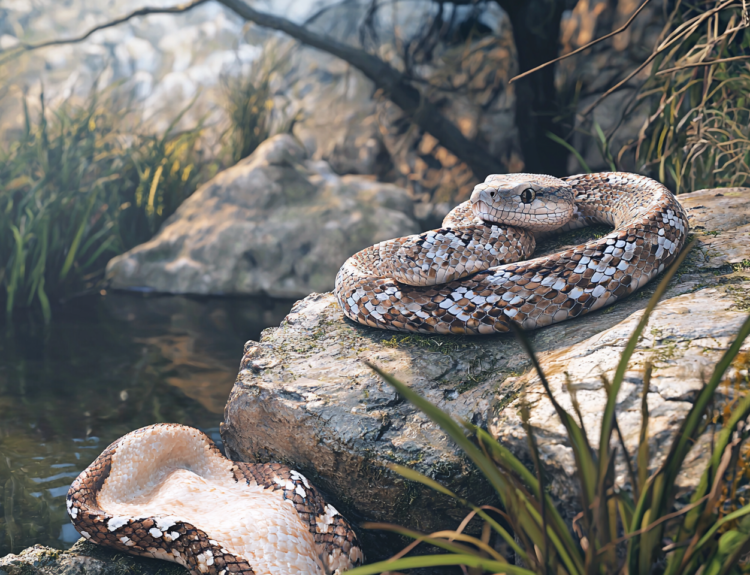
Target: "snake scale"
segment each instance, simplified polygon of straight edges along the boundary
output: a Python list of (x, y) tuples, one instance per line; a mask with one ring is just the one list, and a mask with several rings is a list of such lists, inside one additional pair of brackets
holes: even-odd
[[(600, 309), (637, 290), (667, 267), (682, 249), (689, 231), (688, 220), (679, 202), (665, 186), (647, 177), (626, 173), (613, 172), (572, 176), (560, 179), (543, 175), (522, 174), (492, 175), (475, 187), (470, 200), (451, 210), (438, 230), (382, 242), (359, 252), (347, 260), (337, 275), (334, 293), (346, 316), (355, 322), (377, 328), (407, 332), (450, 334), (489, 334), (508, 331), (511, 320), (526, 329), (539, 328)], [(536, 236), (583, 227), (598, 222), (615, 227), (610, 234), (562, 252), (527, 260), (536, 246)]]
[(192, 575), (291, 575), (336, 575), (361, 563), (363, 556), (352, 527), (303, 475), (280, 464), (249, 464), (227, 460), (205, 434), (196, 429), (176, 424), (157, 424), (134, 431), (115, 441), (74, 481), (67, 494), (67, 510), (75, 527), (87, 540), (135, 555), (172, 561), (185, 566)]

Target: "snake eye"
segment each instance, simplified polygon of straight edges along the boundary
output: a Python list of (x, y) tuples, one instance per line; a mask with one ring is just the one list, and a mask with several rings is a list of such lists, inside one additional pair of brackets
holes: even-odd
[(531, 188), (527, 188), (521, 192), (520, 197), (521, 201), (525, 204), (530, 204), (534, 200), (536, 196), (536, 191)]

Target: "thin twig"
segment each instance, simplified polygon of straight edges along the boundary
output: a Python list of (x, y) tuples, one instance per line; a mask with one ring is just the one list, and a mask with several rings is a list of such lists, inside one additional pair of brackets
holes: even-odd
[(730, 0), (707, 12), (695, 19), (678, 28), (679, 33), (676, 31), (668, 38), (639, 66), (634, 70), (625, 78), (617, 84), (609, 89), (583, 111), (580, 115), (585, 117), (601, 103), (606, 98), (624, 85), (639, 73), (661, 53), (665, 51), (681, 37), (690, 34), (702, 23), (714, 14), (722, 10), (733, 3), (734, 0)]
[(514, 82), (516, 80), (524, 77), (555, 63), (575, 55), (605, 40), (621, 33), (627, 29), (642, 10), (649, 4), (651, 0), (645, 0), (645, 2), (638, 8), (624, 25), (618, 29), (602, 37), (592, 41), (585, 45), (569, 53), (547, 62), (530, 70), (516, 76), (509, 80), (509, 84)]
[(77, 37), (65, 39), (53, 40), (35, 44), (22, 43), (18, 45), (17, 50), (21, 52), (31, 51), (51, 46), (63, 45), (77, 43), (85, 40), (93, 34), (101, 30), (116, 26), (126, 22), (133, 18), (153, 14), (173, 14), (186, 12), (196, 7), (209, 1), (210, 0), (194, 0), (191, 2), (175, 6), (164, 8), (159, 8), (145, 7), (134, 11), (126, 15), (116, 19), (94, 27), (89, 30), (82, 35)]
[(662, 75), (677, 71), (684, 69), (708, 66), (715, 64), (735, 61), (750, 60), (750, 55), (745, 55), (741, 56), (737, 56), (707, 61), (685, 64), (685, 65), (678, 66), (657, 72), (656, 75)]
[(597, 550), (597, 555), (604, 553), (610, 548), (626, 541), (635, 536), (641, 535), (663, 523), (678, 517), (688, 512), (703, 503), (709, 496), (707, 494), (694, 503), (690, 504), (675, 512), (664, 516), (643, 528), (636, 531), (631, 532), (624, 536), (614, 540)]

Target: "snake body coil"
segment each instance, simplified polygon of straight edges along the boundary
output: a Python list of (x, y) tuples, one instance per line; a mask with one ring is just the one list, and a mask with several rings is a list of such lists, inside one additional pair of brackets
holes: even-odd
[[(334, 293), (346, 316), (359, 323), (389, 330), (426, 333), (485, 334), (508, 331), (510, 320), (529, 330), (579, 316), (612, 303), (646, 284), (673, 261), (685, 243), (689, 223), (681, 206), (666, 187), (644, 176), (613, 172), (557, 178), (526, 174), (494, 175), (476, 187), (470, 200), (458, 206), (443, 220), (443, 228), (408, 237), (381, 242), (350, 257), (337, 275)], [(610, 234), (567, 251), (525, 261), (535, 248), (535, 234), (573, 229), (601, 222), (615, 227)]]
[(143, 428), (128, 434), (113, 443), (74, 481), (67, 495), (67, 510), (76, 529), (88, 540), (132, 554), (176, 562), (186, 567), (192, 575), (267, 575), (335, 575), (361, 563), (362, 554), (351, 526), (300, 473), (279, 464), (253, 464), (234, 462), (225, 458), (208, 437), (197, 429), (174, 424), (160, 424)]

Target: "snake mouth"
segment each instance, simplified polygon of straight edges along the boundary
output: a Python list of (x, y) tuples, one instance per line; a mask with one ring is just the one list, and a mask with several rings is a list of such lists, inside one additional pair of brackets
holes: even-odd
[(486, 217), (490, 215), (490, 210), (488, 205), (482, 200), (477, 200), (472, 206), (474, 214), (479, 217)]

